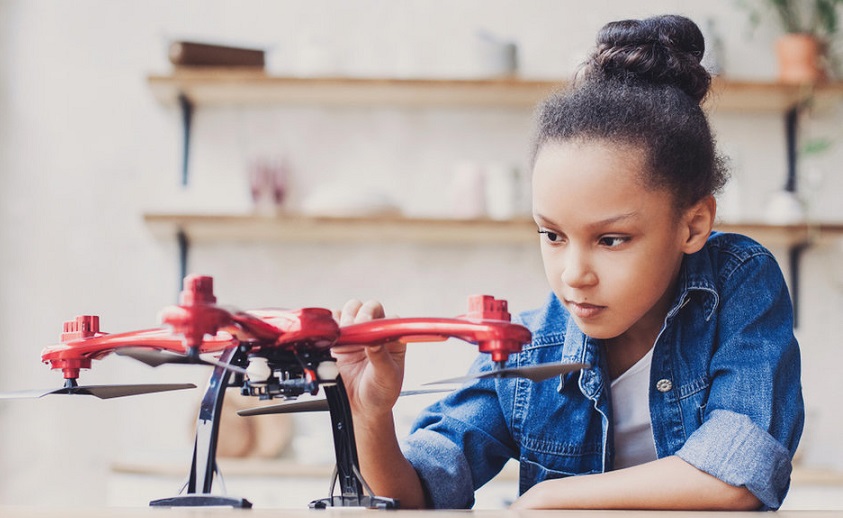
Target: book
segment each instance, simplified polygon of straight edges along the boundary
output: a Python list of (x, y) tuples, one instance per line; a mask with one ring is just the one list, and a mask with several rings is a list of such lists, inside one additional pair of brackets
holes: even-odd
[(263, 68), (265, 64), (265, 51), (261, 49), (249, 48), (188, 41), (173, 41), (169, 48), (169, 60), (175, 65), (181, 67), (240, 67)]

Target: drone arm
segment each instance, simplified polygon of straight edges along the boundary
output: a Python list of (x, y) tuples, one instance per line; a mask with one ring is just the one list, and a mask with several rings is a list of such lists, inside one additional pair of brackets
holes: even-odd
[(531, 341), (530, 331), (521, 325), (499, 320), (480, 320), (428, 318), (399, 318), (397, 319), (380, 319), (342, 327), (336, 345), (370, 344), (374, 345), (392, 341), (414, 342), (419, 341), (443, 341), (449, 338), (457, 338), (467, 342), (477, 344), (480, 351), (491, 354), (495, 362), (505, 361), (509, 354), (519, 352), (523, 345)]
[[(121, 348), (138, 347), (146, 347), (151, 349), (166, 350), (176, 353), (184, 352), (184, 346), (181, 338), (172, 334), (169, 330), (162, 328), (151, 329), (114, 334), (100, 333), (98, 329), (92, 331), (89, 336), (71, 338), (68, 342), (46, 347), (41, 354), (42, 362), (50, 364), (52, 369), (61, 369), (66, 379), (78, 379), (80, 369), (87, 369), (91, 367), (92, 360), (99, 359)], [(220, 351), (238, 344), (237, 340), (227, 334), (221, 334), (211, 339), (206, 341), (204, 345), (210, 351)]]

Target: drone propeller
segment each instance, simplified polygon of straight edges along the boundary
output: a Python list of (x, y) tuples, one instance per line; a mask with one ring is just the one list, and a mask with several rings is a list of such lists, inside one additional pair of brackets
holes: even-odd
[(520, 367), (499, 369), (474, 375), (470, 375), (427, 383), (424, 385), (440, 384), (461, 383), (475, 379), (496, 378), (525, 378), (535, 382), (538, 382), (578, 370), (591, 368), (589, 364), (581, 363), (551, 363)]
[(230, 371), (242, 374), (247, 374), (246, 369), (235, 365), (228, 364), (211, 359), (204, 359), (197, 356), (186, 354), (178, 354), (167, 351), (142, 347), (125, 347), (115, 350), (115, 354), (132, 358), (145, 364), (152, 367), (157, 367), (166, 364), (204, 364), (223, 368)]
[(320, 412), (329, 410), (329, 405), (326, 398), (320, 398), (309, 400), (292, 402), (240, 410), (236, 413), (243, 417), (250, 416), (291, 413), (306, 412)]
[(40, 398), (49, 395), (90, 395), (102, 399), (108, 399), (127, 396), (195, 388), (195, 384), (145, 384), (123, 385), (102, 385), (72, 386), (49, 390), (28, 390), (0, 394), (0, 399)]
[[(239, 410), (237, 414), (244, 417), (249, 416), (306, 412), (316, 412), (329, 411), (329, 405), (326, 398), (317, 398), (309, 400), (292, 402), (253, 408), (249, 409)], [(451, 392), (451, 389), (421, 389), (417, 390), (403, 391), (399, 394), (401, 397), (411, 395)]]

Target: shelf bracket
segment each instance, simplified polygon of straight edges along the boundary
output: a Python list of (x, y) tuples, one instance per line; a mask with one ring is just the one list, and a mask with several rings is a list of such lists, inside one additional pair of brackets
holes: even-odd
[(793, 327), (797, 329), (799, 322), (799, 300), (800, 278), (801, 259), (804, 251), (810, 247), (810, 243), (806, 241), (801, 243), (790, 246), (788, 250), (790, 285), (792, 303), (793, 319)]
[(187, 275), (187, 267), (190, 244), (189, 239), (185, 231), (181, 228), (179, 228), (176, 235), (178, 248), (179, 266), (179, 275), (177, 287), (177, 293), (181, 292), (183, 284), (183, 280)]
[(178, 98), (178, 102), (181, 113), (183, 136), (182, 163), (182, 177), (181, 181), (183, 186), (188, 186), (189, 159), (192, 123), (194, 108), (193, 102), (183, 93), (179, 93)]
[[(799, 120), (802, 112), (809, 102), (808, 98), (796, 102), (785, 112), (785, 133), (786, 139), (787, 177), (784, 189), (788, 192), (796, 193), (798, 185), (798, 130)], [(801, 259), (803, 254), (810, 246), (810, 239), (802, 242), (790, 245), (788, 249), (788, 254), (790, 285), (793, 315), (793, 327), (797, 329), (799, 320), (800, 294), (800, 279)]]
[(798, 170), (798, 126), (801, 113), (805, 105), (804, 100), (796, 103), (787, 110), (785, 114), (785, 127), (787, 162), (787, 177), (785, 185), (785, 190), (789, 192), (796, 192), (797, 188)]

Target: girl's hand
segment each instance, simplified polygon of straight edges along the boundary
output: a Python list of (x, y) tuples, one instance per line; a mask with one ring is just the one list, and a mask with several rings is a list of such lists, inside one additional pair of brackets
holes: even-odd
[[(337, 361), (337, 365), (345, 386), (353, 413), (358, 417), (375, 418), (390, 413), (399, 396), (403, 381), (406, 344), (398, 342), (392, 342), (385, 344), (372, 346), (360, 345), (351, 345), (332, 348), (332, 354)], [(362, 302), (358, 300), (350, 300), (344, 306), (341, 312), (335, 312), (335, 317), (341, 326), (370, 321), (385, 316), (383, 306), (377, 301)]]

